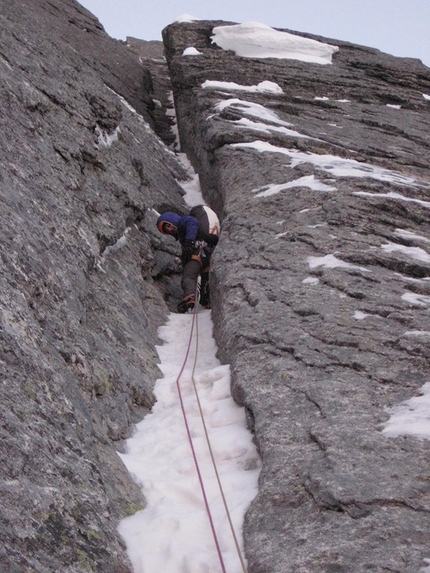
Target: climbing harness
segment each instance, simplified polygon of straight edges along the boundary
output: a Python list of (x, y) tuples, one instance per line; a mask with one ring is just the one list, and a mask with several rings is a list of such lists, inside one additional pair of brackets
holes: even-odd
[[(247, 573), (246, 567), (234, 528), (219, 475), (210, 441), (198, 392), (195, 379), (195, 374), (198, 352), (198, 334), (197, 303), (193, 310), (189, 341), (183, 364), (176, 380), (176, 384), (177, 388), (182, 412), (187, 434), (203, 497), (205, 506), (221, 567), (222, 572), (226, 573), (225, 565), (216, 532), (201, 473), (190, 430), (184, 405), (180, 385), (180, 379), (185, 369), (191, 347), (194, 330), (196, 331), (196, 346), (195, 355), (191, 378), (203, 427), (206, 440), (212, 463), (221, 496), (235, 545), (241, 565), (243, 573)], [(195, 295), (197, 300), (198, 290), (198, 286), (197, 286)]]
[(191, 259), (198, 261), (203, 268), (203, 259), (206, 258), (206, 254), (204, 248), (208, 246), (206, 242), (202, 240), (197, 240), (193, 242), (196, 249), (198, 248), (198, 253), (194, 254), (192, 254)]

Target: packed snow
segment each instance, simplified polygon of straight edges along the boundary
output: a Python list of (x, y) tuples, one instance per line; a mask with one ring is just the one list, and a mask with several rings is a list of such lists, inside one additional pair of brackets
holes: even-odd
[[(179, 402), (176, 380), (186, 353), (193, 315), (171, 314), (166, 325), (159, 329), (159, 335), (165, 344), (157, 348), (164, 377), (158, 380), (155, 387), (156, 402), (152, 411), (137, 426), (135, 434), (127, 442), (127, 453), (120, 455), (130, 473), (141, 487), (148, 504), (145, 509), (121, 521), (119, 531), (124, 538), (135, 573), (167, 572), (172, 573), (207, 573), (220, 570), (217, 552), (206, 512)], [(194, 377), (219, 475), (237, 536), (241, 541), (241, 530), (245, 511), (256, 494), (260, 463), (251, 435), (246, 428), (244, 409), (234, 402), (230, 394), (230, 373), (228, 365), (221, 365), (216, 356), (216, 346), (212, 336), (212, 325), (210, 311), (200, 310), (197, 316), (198, 331), (194, 328), (191, 352), (180, 385), (188, 421), (224, 562), (229, 573), (240, 573), (242, 569), (227, 519), (209, 454), (192, 380), (193, 365), (197, 353), (197, 362)]]
[[(135, 481), (140, 485), (147, 504), (146, 508), (121, 521), (118, 529), (125, 542), (134, 573), (209, 573), (222, 570), (221, 559), (227, 573), (243, 573), (245, 562), (243, 554), (242, 528), (245, 512), (257, 493), (260, 459), (250, 433), (247, 429), (244, 409), (235, 403), (230, 394), (230, 370), (228, 365), (222, 365), (216, 357), (217, 348), (212, 333), (211, 311), (200, 308), (197, 314), (170, 314), (167, 324), (159, 328), (159, 336), (164, 345), (156, 347), (160, 360), (159, 367), (164, 376), (157, 381), (154, 390), (156, 402), (151, 412), (136, 427), (135, 433), (126, 443), (126, 453), (119, 454)], [(185, 191), (184, 199), (189, 207), (204, 203), (198, 177), (185, 154), (177, 154), (189, 177), (188, 181), (178, 181)], [(199, 466), (197, 471), (182, 412), (180, 394), (182, 398), (194, 450)], [(205, 497), (211, 513), (206, 512)], [(201, 474), (204, 493), (198, 479)], [(178, 381), (183, 365), (184, 369)]]
[(195, 47), (188, 47), (183, 51), (183, 55), (186, 56), (197, 56), (202, 55), (202, 52), (198, 51)]
[(370, 270), (347, 262), (343, 261), (332, 254), (330, 254), (323, 256), (319, 257), (313, 256), (307, 258), (308, 263), (310, 268), (313, 269), (321, 266), (327, 268), (331, 269), (338, 268), (346, 268), (354, 270), (358, 270), (366, 272), (371, 272)]
[(184, 14), (179, 16), (174, 20), (174, 22), (179, 23), (191, 23), (200, 19), (187, 14)]
[(240, 91), (254, 93), (265, 93), (282, 94), (283, 92), (282, 88), (277, 84), (273, 82), (269, 81), (263, 81), (256, 85), (247, 86), (231, 82), (207, 80), (200, 86), (204, 89), (209, 89), (227, 91)]
[(397, 236), (406, 239), (414, 241), (418, 241), (430, 243), (430, 239), (427, 238), (420, 235), (418, 235), (407, 230), (401, 229), (396, 229), (394, 233)]
[(384, 425), (383, 433), (390, 437), (395, 437), (401, 435), (411, 435), (421, 439), (430, 439), (430, 381), (424, 385), (420, 391), (421, 396), (416, 396), (394, 407), (387, 410), (391, 415), (390, 419)]
[(406, 331), (404, 334), (404, 336), (412, 337), (429, 338), (430, 338), (430, 331)]
[(273, 133), (278, 133), (292, 137), (307, 138), (307, 136), (299, 133), (300, 132), (283, 127), (267, 125), (267, 124), (259, 122), (255, 122), (246, 118), (242, 118), (231, 122), (238, 126), (247, 129), (268, 134)]
[(312, 190), (326, 192), (336, 191), (335, 187), (328, 185), (317, 179), (312, 175), (308, 176), (304, 176), (298, 179), (282, 184), (270, 184), (257, 189), (253, 189), (251, 192), (256, 194), (255, 197), (268, 197), (288, 189), (299, 187), (306, 187)]
[(263, 121), (253, 121), (245, 117), (235, 120), (227, 120), (239, 127), (269, 134), (272, 133), (279, 133), (292, 137), (307, 138), (309, 137), (294, 130), (290, 129), (291, 123), (281, 120), (275, 112), (270, 110), (259, 104), (242, 100), (238, 98), (228, 98), (230, 99), (220, 101), (215, 105), (215, 109), (218, 114), (228, 107), (242, 114), (257, 118)]
[[(308, 163), (314, 165), (316, 169), (322, 170), (327, 172), (334, 176), (341, 177), (368, 178), (386, 182), (395, 183), (402, 185), (412, 185), (416, 183), (415, 179), (396, 172), (366, 163), (331, 155), (326, 155), (302, 152), (292, 149), (275, 146), (268, 142), (260, 141), (252, 141), (254, 142), (232, 144), (233, 147), (254, 149), (260, 152), (268, 152), (284, 154), (290, 157), (290, 167), (293, 168), (298, 165)], [(367, 193), (358, 192), (357, 195), (367, 195)]]
[[(317, 96), (313, 98), (316, 100), (323, 101), (330, 101), (330, 98), (326, 96)], [(333, 101), (336, 101), (340, 103), (349, 103), (352, 101), (348, 99), (337, 99)]]
[(280, 119), (276, 112), (268, 109), (260, 104), (239, 99), (240, 98), (229, 98), (229, 99), (220, 101), (215, 105), (215, 109), (218, 113), (223, 111), (226, 108), (232, 108), (236, 111), (241, 112), (242, 114), (251, 116), (267, 122), (273, 123), (278, 126), (291, 127), (291, 123)]
[(403, 294), (401, 298), (410, 304), (414, 306), (417, 306), (426, 307), (430, 306), (430, 296), (420, 294), (411, 292), (407, 292)]
[(416, 203), (421, 205), (427, 208), (430, 208), (430, 201), (426, 201), (418, 199), (407, 197), (397, 192), (391, 191), (393, 192), (383, 193), (357, 192), (353, 192), (354, 195), (361, 196), (365, 196), (383, 198), (389, 198), (403, 201), (408, 202)]
[(241, 24), (215, 27), (213, 31), (212, 42), (225, 50), (233, 50), (238, 56), (250, 58), (267, 58), (290, 59), (325, 65), (332, 63), (332, 55), (338, 51), (338, 47), (327, 44), (285, 32), (278, 31), (264, 24), (256, 22), (248, 22)]
[(401, 252), (410, 258), (426, 263), (430, 263), (430, 255), (423, 249), (419, 247), (411, 247), (402, 245), (395, 243), (386, 243), (388, 244), (381, 245), (381, 249), (389, 253), (394, 252)]
[(353, 315), (353, 317), (357, 320), (363, 320), (370, 315), (366, 313), (364, 313), (361, 311), (355, 311)]
[(188, 180), (177, 180), (177, 182), (182, 188), (184, 192), (184, 202), (190, 207), (206, 204), (202, 196), (201, 191), (199, 175), (194, 170), (186, 154), (178, 152), (177, 157), (188, 174)]
[(317, 277), (307, 277), (301, 281), (303, 282), (301, 283), (306, 284), (315, 285), (319, 284), (320, 281), (319, 280)]

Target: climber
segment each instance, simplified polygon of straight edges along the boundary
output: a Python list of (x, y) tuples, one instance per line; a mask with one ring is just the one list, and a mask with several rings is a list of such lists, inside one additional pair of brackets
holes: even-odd
[(173, 212), (165, 212), (158, 217), (157, 228), (163, 234), (170, 235), (181, 242), (182, 250), (181, 260), (183, 265), (183, 274), (181, 284), (183, 291), (183, 299), (178, 305), (177, 309), (180, 314), (194, 309), (198, 278), (200, 274), (200, 293), (199, 300), (201, 305), (206, 308), (210, 308), (209, 274), (210, 266), (210, 259), (214, 248), (218, 242), (220, 226), (217, 215), (207, 206), (199, 205), (192, 208), (189, 215), (181, 216)]

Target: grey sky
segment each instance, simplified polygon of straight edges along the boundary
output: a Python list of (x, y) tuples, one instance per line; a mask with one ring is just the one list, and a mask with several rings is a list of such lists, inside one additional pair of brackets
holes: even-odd
[(270, 0), (255, 2), (247, 0), (81, 0), (81, 4), (97, 16), (107, 32), (114, 38), (121, 39), (131, 36), (147, 40), (161, 40), (161, 30), (181, 15), (188, 14), (198, 19), (223, 20), (241, 23), (248, 21), (262, 22), (270, 26), (318, 34), (330, 38), (345, 40), (379, 49), (392, 55), (419, 58), (430, 68), (430, 0)]

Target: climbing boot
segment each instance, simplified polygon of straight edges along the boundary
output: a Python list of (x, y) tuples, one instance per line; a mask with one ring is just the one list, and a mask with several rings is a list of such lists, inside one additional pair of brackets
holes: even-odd
[(202, 273), (201, 277), (200, 290), (200, 295), (199, 300), (201, 305), (206, 309), (211, 309), (210, 297), (209, 278), (209, 273)]
[(178, 313), (185, 313), (194, 309), (195, 303), (195, 294), (193, 293), (185, 296), (182, 301), (178, 304), (177, 309)]

